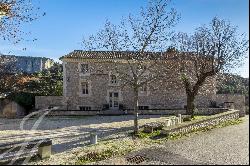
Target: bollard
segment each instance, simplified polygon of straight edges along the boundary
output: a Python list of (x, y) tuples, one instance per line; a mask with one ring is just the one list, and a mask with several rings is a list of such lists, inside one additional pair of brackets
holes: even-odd
[(167, 127), (170, 126), (171, 126), (171, 120), (169, 119), (167, 119)]
[(181, 114), (178, 114), (179, 122), (180, 123), (182, 123), (182, 118)]
[(90, 133), (90, 143), (93, 144), (97, 144), (97, 136), (96, 132), (92, 132), (94, 133)]
[(172, 124), (173, 125), (175, 125), (175, 118), (171, 118)]

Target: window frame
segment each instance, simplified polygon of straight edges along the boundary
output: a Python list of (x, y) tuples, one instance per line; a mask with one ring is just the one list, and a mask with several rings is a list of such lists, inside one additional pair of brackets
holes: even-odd
[[(91, 81), (85, 79), (81, 79), (83, 80), (80, 80), (79, 85), (79, 90), (78, 94), (79, 92), (79, 97), (87, 97), (92, 95), (92, 89), (91, 91), (92, 86), (91, 85)], [(85, 88), (85, 92), (87, 91), (87, 93), (84, 93), (83, 94), (84, 90), (83, 86), (84, 82), (86, 87), (87, 84), (87, 90)]]
[[(80, 77), (81, 76), (89, 76), (90, 74), (90, 64), (88, 63), (79, 63), (78, 68)], [(87, 71), (86, 68), (84, 73), (83, 66), (83, 65), (87, 66)]]
[[(86, 81), (82, 81), (81, 84), (81, 94), (84, 95), (89, 95), (89, 83)], [(84, 94), (84, 92), (85, 92), (85, 93)]]
[[(115, 73), (109, 72), (109, 83), (108, 84), (109, 84), (109, 86), (119, 86), (120, 84), (119, 84), (118, 74), (114, 74)], [(113, 82), (114, 79), (113, 78), (115, 77), (115, 82)], [(115, 76), (113, 77), (113, 76)]]
[[(79, 106), (79, 110), (82, 111), (91, 111), (92, 110), (91, 106)], [(82, 110), (82, 108), (83, 108), (83, 109)]]
[[(149, 110), (151, 108), (147, 105), (139, 105), (138, 108), (138, 110)], [(147, 109), (140, 109), (140, 108), (144, 107), (143, 108), (147, 107)]]

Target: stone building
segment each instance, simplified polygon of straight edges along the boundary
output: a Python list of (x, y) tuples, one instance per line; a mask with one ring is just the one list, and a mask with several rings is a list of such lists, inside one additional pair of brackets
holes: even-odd
[(52, 65), (53, 67), (54, 61), (51, 59), (43, 57), (39, 57), (23, 56), (5, 55), (0, 55), (0, 56), (5, 58), (9, 60), (8, 61), (6, 60), (9, 64), (6, 65), (12, 65), (14, 69), (12, 69), (14, 73), (15, 72), (21, 72), (30, 73), (39, 72), (45, 69), (49, 69)]
[[(125, 59), (127, 52), (116, 52), (115, 56), (113, 52), (103, 51), (93, 51), (89, 52), (76, 50), (60, 58), (63, 62), (63, 69), (64, 74), (63, 79), (63, 100), (68, 110), (101, 110), (104, 108), (111, 110), (119, 110), (120, 108), (133, 109), (133, 92), (131, 88), (127, 87), (121, 87), (120, 80), (118, 80), (114, 71), (115, 65), (126, 65), (127, 61)], [(179, 73), (173, 73), (177, 71), (173, 71), (171, 77), (166, 81), (162, 82), (160, 87), (158, 81), (153, 82), (140, 89), (139, 96), (139, 109), (183, 109), (186, 104), (186, 99), (185, 90), (181, 84)], [(197, 96), (196, 103), (197, 107), (208, 107), (210, 103), (216, 96), (216, 87), (215, 79), (208, 79), (202, 88), (201, 93)], [(167, 65), (173, 63), (177, 60), (165, 60)]]

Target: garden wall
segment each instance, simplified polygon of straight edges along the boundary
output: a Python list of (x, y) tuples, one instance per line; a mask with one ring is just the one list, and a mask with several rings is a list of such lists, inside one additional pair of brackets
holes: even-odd
[(66, 110), (66, 106), (64, 105), (66, 105), (64, 101), (64, 97), (62, 96), (35, 96), (35, 109), (39, 110), (40, 109), (46, 109), (51, 106), (55, 107), (59, 107), (58, 109)]
[(191, 132), (191, 131), (206, 127), (210, 126), (214, 126), (226, 121), (238, 119), (240, 116), (240, 111), (238, 110), (229, 110), (229, 111), (214, 115), (212, 115), (203, 119), (182, 123), (172, 127), (167, 128), (163, 128), (162, 132), (161, 133), (166, 135), (173, 134), (183, 134)]
[(73, 111), (57, 110), (54, 110), (52, 111), (47, 115), (52, 116), (88, 116), (97, 115), (101, 112), (97, 110), (87, 111), (81, 111), (77, 110)]

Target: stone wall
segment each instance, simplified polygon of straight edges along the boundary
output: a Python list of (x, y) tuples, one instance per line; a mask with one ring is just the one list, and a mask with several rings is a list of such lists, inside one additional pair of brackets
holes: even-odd
[(58, 110), (54, 110), (52, 111), (47, 115), (50, 116), (88, 116), (99, 115), (100, 113), (100, 111), (76, 111), (78, 110), (74, 111), (66, 111)]
[(213, 115), (221, 113), (228, 111), (228, 108), (199, 108), (193, 112), (195, 113), (193, 114), (198, 115)]
[[(85, 116), (92, 115), (132, 115), (134, 114), (133, 110), (126, 110), (122, 111), (118, 110), (103, 110), (105, 111), (97, 110), (86, 111), (74, 110), (54, 110), (50, 112), (49, 115), (54, 116), (61, 116), (74, 115), (76, 116), (81, 115), (87, 115)], [(186, 110), (182, 109), (170, 110), (159, 110), (155, 109), (157, 110), (140, 110), (137, 112), (141, 115), (173, 115), (177, 116), (178, 114), (182, 114), (182, 115), (186, 114)], [(228, 109), (224, 108), (200, 108), (199, 110), (195, 112), (195, 115), (213, 115), (228, 111)]]
[(224, 105), (225, 102), (231, 102), (233, 103), (233, 107), (232, 109), (240, 110), (240, 116), (244, 116), (245, 114), (245, 97), (244, 95), (234, 94), (235, 95), (231, 94), (217, 94), (214, 100), (214, 102), (215, 100), (217, 105)]
[(35, 109), (37, 110), (42, 109), (46, 109), (51, 106), (54, 107), (59, 107), (58, 109), (66, 110), (67, 109), (67, 105), (65, 101), (63, 96), (36, 96), (35, 99)]
[(189, 122), (182, 123), (172, 127), (166, 128), (165, 127), (162, 131), (162, 134), (170, 135), (171, 134), (183, 134), (191, 132), (198, 129), (210, 126), (214, 126), (226, 121), (238, 119), (240, 115), (240, 111), (238, 110), (230, 110), (230, 111), (214, 115), (207, 117), (204, 119), (197, 120)]
[(9, 118), (20, 118), (25, 116), (26, 114), (26, 110), (21, 106), (17, 103), (13, 101), (5, 100), (4, 100), (0, 102), (0, 117)]

